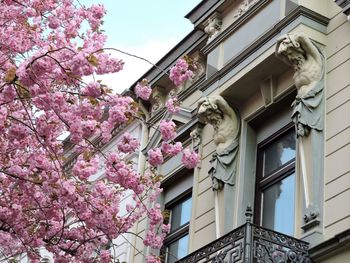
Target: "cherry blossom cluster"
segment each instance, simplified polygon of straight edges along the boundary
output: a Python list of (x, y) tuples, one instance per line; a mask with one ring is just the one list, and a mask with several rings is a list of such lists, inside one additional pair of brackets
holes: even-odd
[(139, 146), (139, 141), (135, 138), (132, 137), (130, 133), (126, 132), (125, 132), (122, 137), (117, 146), (119, 151), (120, 151), (124, 153), (131, 153), (136, 151)]
[(135, 88), (135, 92), (137, 96), (138, 97), (144, 100), (148, 100), (149, 99), (152, 92), (152, 90), (150, 86), (148, 85), (148, 81), (147, 79), (143, 79), (141, 82), (137, 83), (136, 87)]
[[(40, 250), (44, 248), (53, 255), (55, 262), (110, 262), (114, 258), (108, 246), (111, 241), (127, 231), (144, 215), (150, 218), (150, 235), (161, 242), (165, 234), (157, 231), (162, 224), (159, 207), (145, 207), (145, 203), (152, 204), (161, 192), (158, 176), (140, 175), (135, 171), (132, 164), (123, 159), (126, 153), (133, 153), (139, 146), (139, 142), (128, 133), (123, 136), (117, 148), (107, 155), (101, 151), (100, 145), (108, 142), (114, 135), (115, 130), (128, 124), (138, 112), (138, 105), (132, 98), (112, 93), (110, 88), (99, 81), (84, 82), (84, 77), (94, 75), (97, 80), (97, 75), (117, 72), (123, 69), (123, 62), (111, 56), (104, 48), (106, 37), (100, 29), (105, 11), (103, 5), (83, 6), (70, 0), (50, 0), (46, 1), (28, 0), (17, 1), (7, 0), (0, 3), (0, 191), (0, 228), (1, 260), (8, 261), (23, 253), (27, 254), (31, 262), (40, 262)], [(133, 202), (121, 208), (121, 201), (126, 191), (133, 192)], [(105, 167), (105, 177), (96, 181), (91, 180), (99, 171), (101, 162)], [(145, 87), (141, 94), (151, 93)], [(129, 211), (122, 215), (122, 210)]]
[(192, 151), (189, 149), (184, 149), (183, 151), (182, 162), (186, 168), (191, 169), (195, 168), (198, 164), (199, 164), (200, 160), (199, 154), (194, 151)]
[(180, 58), (176, 63), (170, 70), (170, 74), (169, 77), (177, 87), (181, 85), (193, 76), (194, 73), (193, 72), (190, 68), (190, 64), (186, 61), (186, 58)]
[(177, 98), (175, 97), (173, 98), (171, 98), (166, 101), (166, 106), (167, 110), (171, 113), (176, 113), (180, 111), (179, 102)]
[[(109, 262), (115, 260), (108, 246), (113, 245), (112, 241), (132, 228), (134, 224), (144, 216), (148, 217), (149, 227), (143, 244), (159, 249), (170, 226), (164, 225), (159, 205), (154, 204), (161, 192), (159, 175), (147, 173), (137, 174), (133, 164), (125, 159), (125, 155), (137, 151), (140, 143), (128, 133), (124, 134), (115, 149), (108, 153), (102, 152), (102, 146), (110, 141), (116, 132), (130, 123), (139, 112), (139, 105), (130, 97), (113, 93), (111, 88), (96, 80), (100, 74), (116, 73), (123, 69), (123, 62), (109, 54), (105, 48), (106, 37), (100, 28), (106, 11), (102, 5), (83, 6), (70, 0), (27, 0), (17, 1), (7, 0), (0, 3), (0, 193), (0, 228), (1, 260), (9, 261), (19, 254), (26, 253), (31, 262), (40, 262), (40, 249), (44, 248), (53, 255), (55, 262)], [(173, 141), (176, 136), (175, 123), (164, 119), (159, 127), (163, 140), (161, 147), (149, 150), (149, 164), (156, 166), (164, 162), (163, 154), (173, 156), (182, 152), (182, 143)], [(192, 76), (187, 61), (179, 61), (170, 73), (176, 85)], [(148, 100), (152, 91), (145, 79), (135, 87), (135, 94), (143, 100)], [(185, 150), (183, 160), (187, 167), (194, 167), (196, 154)], [(166, 103), (169, 111), (175, 114), (179, 109), (176, 97)], [(122, 198), (131, 191), (133, 201), (122, 207)], [(85, 84), (84, 77), (92, 75), (94, 80)], [(104, 176), (96, 179), (103, 166)], [(157, 262), (158, 258), (150, 256), (147, 260)]]

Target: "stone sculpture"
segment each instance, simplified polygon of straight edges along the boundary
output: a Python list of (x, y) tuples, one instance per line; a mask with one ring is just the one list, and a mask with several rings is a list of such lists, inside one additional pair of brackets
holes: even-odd
[(293, 66), (295, 72), (293, 78), (298, 92), (295, 100), (293, 104), (294, 110), (292, 116), (296, 126), (296, 131), (298, 136), (307, 136), (311, 128), (319, 131), (323, 131), (323, 107), (321, 106), (323, 98), (324, 80), (324, 59), (322, 54), (318, 47), (306, 36), (302, 34), (291, 35), (287, 34), (278, 39), (276, 49), (276, 55), (289, 64)]
[(211, 97), (206, 97), (199, 100), (198, 105), (198, 117), (202, 122), (211, 124), (215, 131), (213, 137), (216, 147), (216, 151), (211, 161), (211, 167), (209, 171), (213, 181), (213, 190), (220, 190), (224, 187), (224, 183), (233, 186), (236, 172), (238, 148), (239, 122), (239, 119), (236, 113), (221, 96), (213, 96)]

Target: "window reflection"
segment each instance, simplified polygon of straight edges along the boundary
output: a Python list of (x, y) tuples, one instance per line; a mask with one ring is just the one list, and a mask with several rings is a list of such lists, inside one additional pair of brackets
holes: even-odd
[(188, 254), (188, 247), (189, 235), (186, 235), (179, 239), (169, 245), (168, 250), (168, 263), (172, 263), (182, 258)]
[(171, 263), (175, 262), (184, 257), (188, 254), (188, 248), (189, 236), (188, 232), (189, 228), (189, 224), (191, 213), (192, 199), (191, 197), (187, 197), (182, 199), (170, 207), (169, 206), (170, 214), (170, 220), (171, 228), (170, 232), (165, 240), (164, 254), (166, 259), (165, 263)]
[(263, 191), (263, 214), (262, 223), (264, 227), (289, 235), (293, 235), (294, 231), (294, 216), (295, 194), (295, 175), (294, 173), (279, 182), (275, 184)]
[(181, 226), (189, 222), (190, 221), (191, 207), (191, 203), (192, 199), (190, 198), (174, 206), (174, 208), (170, 211), (172, 211), (171, 216), (171, 231), (178, 229)]
[(273, 143), (266, 148), (264, 152), (264, 171), (263, 175), (266, 176), (272, 172), (277, 170), (284, 165), (295, 158), (295, 134), (293, 130), (282, 137), (277, 141)]

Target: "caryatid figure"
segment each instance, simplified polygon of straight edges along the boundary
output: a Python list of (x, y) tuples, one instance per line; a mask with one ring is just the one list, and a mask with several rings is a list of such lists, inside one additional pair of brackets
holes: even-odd
[(198, 105), (198, 117), (202, 122), (211, 124), (214, 129), (213, 139), (216, 146), (216, 151), (211, 161), (211, 167), (209, 171), (213, 182), (213, 190), (220, 190), (227, 184), (233, 187), (237, 168), (238, 143), (239, 127), (239, 119), (236, 113), (221, 96), (213, 96), (211, 97), (206, 97), (199, 100)]
[(288, 64), (293, 66), (295, 72), (293, 78), (298, 92), (295, 100), (293, 104), (294, 108), (292, 116), (296, 126), (296, 131), (298, 136), (307, 136), (311, 128), (319, 131), (323, 131), (323, 108), (318, 106), (320, 106), (323, 98), (324, 80), (324, 58), (318, 47), (308, 37), (303, 34), (298, 34), (294, 35), (288, 34), (278, 38), (276, 49), (276, 55)]

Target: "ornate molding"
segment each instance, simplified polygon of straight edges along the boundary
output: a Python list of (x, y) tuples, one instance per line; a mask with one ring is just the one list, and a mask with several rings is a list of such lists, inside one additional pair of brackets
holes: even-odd
[(260, 1), (261, 0), (244, 0), (242, 4), (239, 5), (236, 11), (233, 16), (235, 20), (236, 20), (249, 10), (253, 5)]
[(151, 114), (153, 115), (157, 112), (165, 107), (165, 105), (166, 95), (163, 87), (159, 86), (155, 86), (152, 90), (151, 99), (150, 97), (151, 109)]

